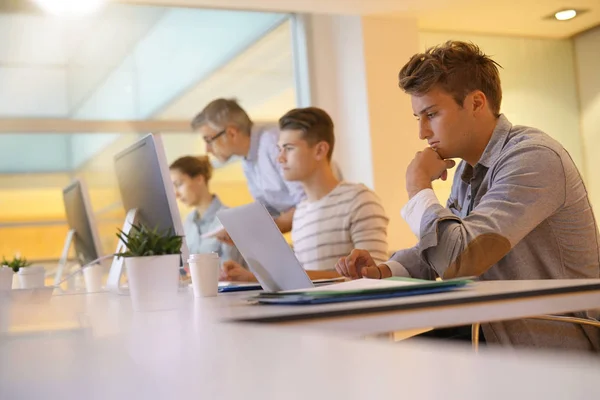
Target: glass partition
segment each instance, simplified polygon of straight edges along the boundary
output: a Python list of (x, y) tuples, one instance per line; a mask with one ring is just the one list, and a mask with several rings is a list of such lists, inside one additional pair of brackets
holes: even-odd
[[(113, 156), (148, 132), (135, 129), (135, 121), (146, 121), (150, 129), (155, 121), (184, 127), (210, 100), (219, 97), (235, 97), (255, 121), (276, 121), (283, 113), (296, 106), (290, 18), (289, 14), (109, 4), (96, 15), (76, 20), (48, 16), (31, 7), (0, 14), (0, 86), (3, 90), (0, 99), (0, 256), (11, 257), (18, 254), (32, 260), (57, 260), (67, 231), (61, 190), (75, 177), (83, 177), (87, 182), (105, 253), (114, 251), (116, 244), (116, 228), (122, 225), (124, 216), (113, 170)], [(227, 204), (233, 206), (251, 201), (240, 163), (235, 161), (216, 169), (210, 188)], [(205, 154), (205, 146), (199, 135), (185, 129), (151, 130), (162, 134), (169, 163), (180, 156)], [(129, 129), (89, 129), (103, 121), (115, 121)], [(69, 132), (61, 131), (61, 121), (72, 121)], [(6, 126), (32, 127), (13, 132)], [(191, 211), (181, 207), (182, 218)]]

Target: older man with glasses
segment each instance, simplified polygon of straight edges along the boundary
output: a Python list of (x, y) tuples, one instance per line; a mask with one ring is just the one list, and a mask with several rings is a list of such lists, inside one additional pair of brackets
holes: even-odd
[[(243, 108), (234, 100), (221, 98), (212, 101), (192, 120), (192, 128), (200, 133), (206, 143), (206, 151), (214, 155), (220, 162), (225, 162), (234, 156), (241, 156), (244, 172), (248, 182), (250, 192), (254, 199), (264, 205), (273, 217), (280, 230), (284, 233), (291, 230), (292, 223), (295, 207), (305, 196), (302, 186), (296, 182), (288, 182), (283, 177), (283, 171), (277, 160), (279, 153), (277, 145), (279, 137), (279, 131), (276, 125), (259, 127), (255, 126)], [(216, 235), (221, 241), (230, 242), (228, 235), (223, 231)]]

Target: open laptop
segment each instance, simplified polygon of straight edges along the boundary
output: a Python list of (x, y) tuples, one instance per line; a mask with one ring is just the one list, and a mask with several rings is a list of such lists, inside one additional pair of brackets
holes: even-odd
[(251, 272), (255, 275), (264, 290), (269, 292), (310, 288), (314, 286), (307, 274), (266, 209), (262, 204), (255, 202), (250, 204), (220, 211), (217, 216), (247, 263)]

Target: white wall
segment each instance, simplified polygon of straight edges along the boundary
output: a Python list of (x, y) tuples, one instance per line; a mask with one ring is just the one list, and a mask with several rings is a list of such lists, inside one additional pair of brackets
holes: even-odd
[[(487, 54), (502, 65), (500, 72), (503, 90), (503, 100), (501, 110), (513, 124), (533, 126), (544, 131), (562, 143), (569, 152), (582, 173), (585, 173), (579, 118), (579, 102), (577, 94), (573, 42), (569, 40), (537, 39), (466, 34), (428, 32), (420, 31), (420, 45), (421, 49), (450, 40), (458, 40), (471, 41), (479, 46)], [(441, 201), (445, 201), (449, 193), (451, 179), (444, 183), (437, 183), (435, 188)], [(600, 47), (597, 39), (595, 52), (596, 58), (596, 71), (599, 71), (598, 62)], [(600, 100), (597, 96), (596, 114), (600, 105)]]
[(307, 31), (307, 42), (309, 57), (311, 105), (323, 108), (331, 115), (335, 125), (336, 138), (334, 158), (339, 165), (346, 180), (363, 183), (374, 189), (373, 166), (371, 151), (370, 124), (368, 110), (367, 76), (365, 63), (362, 18), (357, 16), (312, 15)]
[(576, 58), (580, 108), (581, 112), (581, 131), (583, 142), (583, 155), (587, 169), (586, 182), (597, 219), (600, 219), (600, 134), (600, 27), (575, 37), (574, 42), (575, 54)]
[(309, 60), (311, 105), (324, 108), (332, 117), (335, 124), (336, 143), (334, 157), (339, 163), (346, 181), (363, 183), (373, 189), (381, 199), (389, 217), (388, 240), (390, 250), (396, 250), (414, 245), (417, 240), (400, 216), (400, 209), (408, 201), (405, 189), (405, 170), (417, 151), (422, 148), (418, 136), (409, 98), (398, 87), (397, 75), (401, 65), (418, 50), (418, 32), (416, 20), (387, 17), (376, 17), (313, 15), (308, 20), (307, 51)]

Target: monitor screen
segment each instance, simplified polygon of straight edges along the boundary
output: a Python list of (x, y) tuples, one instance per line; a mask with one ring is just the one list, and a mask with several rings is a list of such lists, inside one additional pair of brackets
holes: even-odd
[(75, 231), (74, 236), (75, 249), (77, 260), (82, 266), (100, 258), (102, 255), (101, 245), (95, 222), (88, 197), (87, 189), (83, 181), (78, 179), (62, 190), (66, 216), (69, 228)]
[[(126, 211), (136, 209), (136, 223), (145, 225), (151, 229), (157, 228), (160, 232), (171, 229), (176, 233), (183, 236), (184, 234), (182, 223), (177, 205), (173, 186), (169, 175), (169, 171), (164, 149), (160, 135), (149, 134), (137, 142), (115, 156), (115, 169), (123, 205)], [(188, 253), (185, 241), (182, 247), (182, 261), (187, 261)]]

